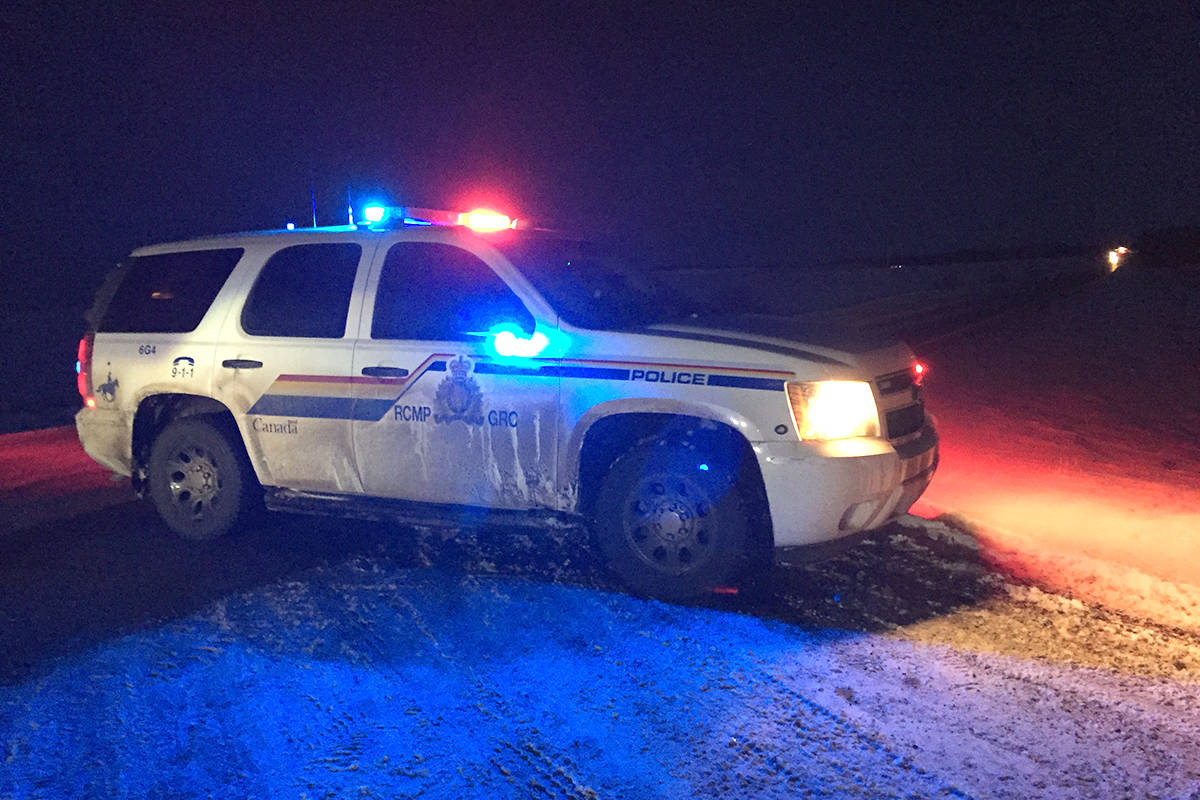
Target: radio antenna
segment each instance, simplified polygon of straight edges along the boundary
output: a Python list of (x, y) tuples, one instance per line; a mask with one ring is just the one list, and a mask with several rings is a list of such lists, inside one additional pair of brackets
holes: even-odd
[(310, 195), (312, 219), (312, 227), (316, 229), (317, 225), (316, 197), (315, 194), (315, 181), (310, 181)]
[(355, 225), (354, 220), (354, 216), (351, 195), (351, 189), (350, 184), (347, 184), (347, 198), (348, 204), (347, 209), (349, 226), (353, 227)]

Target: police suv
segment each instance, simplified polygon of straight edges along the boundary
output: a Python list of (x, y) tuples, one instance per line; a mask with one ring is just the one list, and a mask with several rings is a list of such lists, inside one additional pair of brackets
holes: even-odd
[(734, 318), (712, 329), (674, 314), (641, 272), (607, 258), (589, 244), (527, 227), (495, 213), (373, 207), (366, 224), (221, 236), (139, 248), (107, 278), (88, 317), (92, 327), (79, 344), (78, 386), (84, 405), (75, 420), (86, 453), (148, 495), (168, 526), (186, 538), (205, 539), (227, 533), (256, 508), (345, 515), (586, 521), (611, 568), (635, 591), (682, 598), (735, 581), (774, 554), (786, 560), (884, 524), (906, 511), (928, 485), (938, 462), (937, 436), (923, 403), (920, 366), (907, 346), (851, 347), (798, 338), (775, 322)]

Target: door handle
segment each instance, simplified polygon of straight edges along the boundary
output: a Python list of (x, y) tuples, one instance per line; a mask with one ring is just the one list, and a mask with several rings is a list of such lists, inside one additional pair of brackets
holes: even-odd
[(250, 369), (263, 367), (263, 362), (255, 360), (245, 359), (227, 359), (222, 362), (222, 366), (226, 368), (237, 369)]
[(374, 377), (407, 377), (410, 371), (404, 368), (384, 366), (368, 366), (362, 368), (361, 373), (364, 375)]

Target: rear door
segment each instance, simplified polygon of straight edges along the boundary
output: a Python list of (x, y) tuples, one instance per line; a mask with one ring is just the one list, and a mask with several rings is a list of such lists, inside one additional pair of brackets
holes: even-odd
[(292, 242), (272, 253), (256, 276), (239, 311), (232, 314), (217, 350), (213, 393), (235, 409), (249, 451), (263, 484), (316, 491), (353, 492), (361, 490), (354, 467), (350, 431), (353, 391), (349, 380), (359, 308), (355, 298), (360, 265), (369, 264), (373, 241), (350, 235), (343, 237), (323, 235), (319, 240)]
[(406, 237), (399, 235), (382, 244), (368, 284), (353, 370), (357, 396), (352, 430), (356, 460), (367, 494), (427, 502), (519, 509), (553, 506), (557, 426), (558, 380), (556, 371), (534, 358), (502, 358), (495, 352), (494, 337), (485, 334), (503, 327), (528, 332), (554, 324), (536, 317), (488, 260), (486, 249), (448, 234), (428, 233)]

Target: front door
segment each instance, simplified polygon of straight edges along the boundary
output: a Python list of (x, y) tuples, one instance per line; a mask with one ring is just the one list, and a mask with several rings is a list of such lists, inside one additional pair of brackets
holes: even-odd
[(558, 381), (554, 369), (543, 370), (537, 359), (506, 359), (496, 355), (492, 333), (500, 326), (530, 331), (540, 324), (503, 279), (478, 255), (453, 241), (429, 239), (399, 241), (383, 246), (366, 288), (366, 299), (353, 366), (357, 396), (352, 427), (357, 465), (367, 494), (418, 501), (517, 509), (554, 506)]

